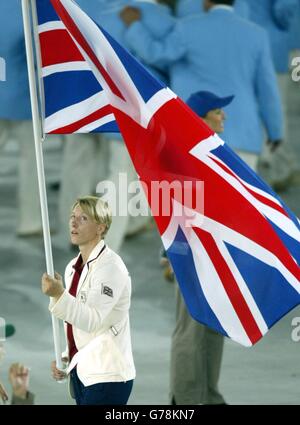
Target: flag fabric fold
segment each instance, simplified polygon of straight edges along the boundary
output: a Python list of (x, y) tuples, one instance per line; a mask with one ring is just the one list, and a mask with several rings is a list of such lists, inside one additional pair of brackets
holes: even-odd
[[(300, 302), (300, 225), (298, 219), (269, 187), (167, 87), (153, 77), (142, 65), (89, 17), (71, 0), (36, 0), (39, 19), (39, 29), (45, 91), (46, 117), (46, 132), (70, 132), (101, 131), (101, 126), (118, 126), (122, 134), (137, 172), (143, 184), (166, 250), (190, 313), (195, 319), (246, 346), (254, 345), (270, 327)], [(156, 182), (165, 182), (167, 187), (173, 186), (168, 212), (161, 210), (160, 199), (152, 189)], [(58, 37), (65, 50), (63, 57), (56, 47)], [(53, 95), (54, 85), (62, 89)], [(189, 182), (188, 191), (181, 190)], [(203, 203), (194, 203), (202, 197)], [(66, 87), (70, 88), (71, 94), (67, 93)]]

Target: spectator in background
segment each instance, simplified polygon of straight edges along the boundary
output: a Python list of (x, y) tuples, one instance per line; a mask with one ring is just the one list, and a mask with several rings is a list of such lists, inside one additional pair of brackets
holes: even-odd
[[(171, 404), (193, 405), (198, 404), (211, 404), (215, 405), (226, 404), (223, 397), (218, 388), (218, 382), (220, 374), (224, 342), (224, 337), (220, 334), (194, 320), (188, 311), (178, 285), (176, 285), (176, 325), (172, 335), (170, 373), (170, 396)], [(224, 132), (225, 113), (222, 108), (230, 104), (234, 96), (223, 98), (216, 96), (213, 92), (201, 91), (191, 95), (186, 103), (213, 131), (219, 134)], [(165, 278), (169, 280), (174, 276), (169, 262), (165, 257), (163, 261)]]
[(262, 123), (264, 124), (272, 147), (276, 149), (282, 141), (283, 133), (281, 103), (267, 35), (264, 30), (235, 14), (233, 8), (234, 0), (204, 0), (204, 7), (207, 13), (191, 16), (184, 19), (179, 19), (174, 29), (162, 40), (155, 40), (140, 19), (142, 14), (137, 8), (131, 8), (131, 14), (123, 15), (123, 19), (129, 28), (126, 35), (127, 43), (146, 61), (151, 64), (162, 63), (169, 63), (171, 89), (184, 100), (188, 98), (190, 94), (198, 90), (207, 90), (218, 93), (223, 97), (235, 92), (235, 101), (228, 108), (228, 118), (223, 138), (234, 150), (247, 154), (248, 158), (247, 162), (255, 170), (258, 158), (262, 151), (263, 141)]
[(175, 10), (177, 6), (178, 0), (156, 0), (157, 3), (160, 4), (168, 6), (170, 10), (171, 10), (174, 15), (175, 11)]
[(9, 373), (9, 378), (12, 388), (12, 398), (11, 405), (30, 405), (34, 404), (34, 396), (29, 390), (29, 369), (20, 363), (14, 363), (10, 366)]
[[(29, 405), (34, 404), (34, 396), (29, 390), (29, 369), (20, 363), (12, 363), (9, 369), (9, 379), (12, 389), (12, 399), (11, 404), (16, 405)], [(5, 355), (4, 343), (7, 337), (11, 336), (15, 333), (15, 329), (13, 325), (7, 325), (2, 329), (4, 330), (3, 335), (0, 335), (0, 365), (3, 360)], [(9, 400), (9, 396), (4, 386), (0, 380), (0, 399), (4, 404)]]
[(18, 143), (19, 151), (18, 201), (18, 215), (17, 234), (20, 236), (30, 236), (42, 233), (42, 228), (35, 157), (35, 150), (32, 125), (25, 47), (20, 2), (16, 0), (0, 2), (0, 56), (4, 57), (6, 62), (6, 81), (0, 83), (0, 147), (10, 140), (14, 140)]
[(298, 0), (298, 4), (296, 9), (294, 18), (291, 25), (289, 37), (289, 44), (290, 50), (296, 52), (292, 55), (300, 57), (300, 0)]
[(290, 146), (288, 129), (290, 125), (289, 120), (288, 107), (287, 103), (288, 99), (289, 67), (290, 33), (298, 6), (298, 0), (262, 0), (255, 2), (252, 0), (245, 0), (248, 7), (248, 18), (255, 23), (259, 25), (267, 31), (271, 48), (272, 57), (277, 76), (278, 84), (280, 89), (284, 121), (284, 137), (285, 143), (277, 150), (276, 154), (270, 154), (268, 147), (264, 152), (260, 166), (260, 171), (268, 183), (279, 189), (283, 189), (288, 185), (296, 167), (295, 156)]
[[(178, 0), (176, 5), (176, 9), (175, 13), (177, 17), (181, 18), (200, 13), (204, 13), (204, 10), (203, 6), (204, 0), (190, 0)], [(246, 0), (236, 0), (234, 4), (234, 8), (236, 13), (240, 16), (244, 17), (248, 17), (248, 8)]]
[[(13, 363), (9, 369), (9, 379), (12, 389), (12, 396), (11, 405), (30, 405), (34, 404), (34, 396), (29, 390), (29, 369), (20, 363)], [(5, 403), (9, 400), (9, 396), (4, 387), (0, 381), (0, 397), (3, 403)]]

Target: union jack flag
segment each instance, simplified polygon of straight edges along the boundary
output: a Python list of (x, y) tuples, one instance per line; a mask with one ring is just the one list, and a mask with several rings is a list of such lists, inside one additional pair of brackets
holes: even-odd
[(43, 84), (44, 106), (44, 133), (60, 134), (102, 132), (119, 132), (112, 110), (105, 93), (76, 45), (73, 41), (63, 22), (56, 13), (49, 0), (39, 0), (37, 6), (37, 15), (41, 65), (41, 76)]
[[(204, 211), (185, 202), (174, 192), (170, 213), (154, 216), (189, 311), (195, 319), (246, 346), (251, 346), (263, 336), (271, 326), (300, 302), (300, 224), (296, 217), (261, 179), (169, 89), (159, 82), (106, 32), (100, 28), (71, 0), (48, 0), (49, 9), (51, 3), (64, 27), (66, 42), (65, 49), (76, 48), (85, 62), (104, 91), (125, 141), (138, 174), (146, 186), (151, 206), (151, 185), (152, 181), (180, 182), (191, 181), (194, 196), (198, 196), (196, 182), (204, 181)], [(55, 55), (56, 45), (50, 39), (44, 48)], [(82, 116), (91, 112), (84, 110), (84, 103), (80, 109)], [(38, 9), (46, 1), (37, 0)]]

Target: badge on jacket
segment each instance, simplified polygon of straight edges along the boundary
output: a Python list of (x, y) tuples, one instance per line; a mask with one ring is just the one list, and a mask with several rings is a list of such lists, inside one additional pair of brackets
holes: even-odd
[(113, 297), (113, 290), (109, 287), (103, 284), (102, 283), (102, 288), (101, 293), (108, 296)]
[(80, 294), (80, 300), (82, 303), (86, 303), (87, 299), (87, 295), (86, 291), (81, 291)]

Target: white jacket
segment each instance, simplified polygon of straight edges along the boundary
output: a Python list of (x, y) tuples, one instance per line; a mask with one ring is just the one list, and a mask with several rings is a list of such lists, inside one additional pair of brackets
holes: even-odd
[(69, 367), (68, 373), (77, 364), (77, 370), (78, 376), (84, 385), (87, 386), (102, 382), (118, 382), (127, 381), (135, 378), (135, 370), (132, 353), (129, 319), (129, 312), (131, 292), (131, 280), (126, 267), (121, 258), (114, 252), (106, 246), (102, 252), (105, 241), (101, 240), (90, 255), (82, 271), (78, 286), (76, 298), (68, 293), (74, 274), (73, 266), (76, 262), (78, 257), (74, 258), (67, 266), (65, 272), (65, 278), (66, 290), (55, 304), (52, 298), (49, 307), (52, 314), (58, 318), (72, 324), (74, 338), (78, 352), (74, 357)]

